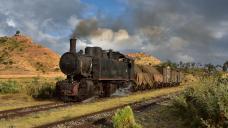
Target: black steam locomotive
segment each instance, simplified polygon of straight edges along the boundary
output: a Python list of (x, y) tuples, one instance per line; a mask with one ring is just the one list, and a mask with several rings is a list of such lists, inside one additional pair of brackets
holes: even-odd
[(70, 39), (70, 51), (65, 53), (61, 56), (59, 65), (62, 72), (67, 75), (67, 79), (62, 81), (58, 81), (56, 84), (56, 94), (62, 99), (79, 100), (83, 100), (92, 96), (97, 95), (105, 97), (109, 96), (116, 91), (119, 87), (123, 87), (129, 85), (129, 83), (133, 81), (134, 77), (134, 61), (130, 58), (121, 53), (110, 50), (103, 50), (99, 47), (86, 47), (84, 54), (82, 50), (76, 53), (76, 43), (77, 39)]
[(103, 50), (99, 47), (86, 47), (84, 54), (82, 50), (76, 53), (76, 43), (77, 39), (70, 39), (70, 51), (65, 53), (61, 56), (59, 65), (61, 70), (67, 77), (67, 79), (56, 83), (56, 93), (58, 97), (65, 100), (69, 100), (80, 101), (96, 95), (103, 97), (108, 97), (118, 89), (120, 88), (127, 87), (130, 85), (137, 85), (133, 86), (133, 90), (136, 89), (147, 89), (156, 86), (158, 87), (179, 85), (182, 80), (182, 76), (180, 71), (172, 69), (168, 67), (162, 67), (143, 66), (135, 65), (133, 59), (118, 52), (115, 52), (111, 50)]

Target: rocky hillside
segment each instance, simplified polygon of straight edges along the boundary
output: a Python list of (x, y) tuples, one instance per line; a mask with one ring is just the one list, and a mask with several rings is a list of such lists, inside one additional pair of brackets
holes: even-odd
[(59, 64), (59, 55), (49, 49), (37, 44), (33, 42), (31, 38), (26, 36), (20, 35), (14, 35), (16, 36), (8, 37), (0, 37), (0, 75), (6, 75), (23, 74), (21, 75), (28, 74), (38, 74), (59, 73), (58, 62)]
[(144, 53), (130, 53), (127, 55), (135, 59), (135, 63), (141, 65), (157, 65), (161, 63), (161, 62), (158, 58), (148, 55), (147, 55)]

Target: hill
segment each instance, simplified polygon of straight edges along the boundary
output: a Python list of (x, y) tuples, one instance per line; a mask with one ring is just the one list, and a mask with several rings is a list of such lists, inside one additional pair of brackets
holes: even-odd
[(144, 53), (130, 53), (127, 55), (135, 59), (135, 63), (141, 65), (157, 65), (161, 63), (161, 62), (158, 58), (148, 55), (147, 55)]
[(30, 75), (43, 74), (56, 73), (60, 73), (60, 71), (58, 65), (60, 56), (51, 50), (35, 43), (33, 42), (31, 38), (23, 35), (14, 35), (16, 36), (8, 37), (0, 37), (0, 75)]

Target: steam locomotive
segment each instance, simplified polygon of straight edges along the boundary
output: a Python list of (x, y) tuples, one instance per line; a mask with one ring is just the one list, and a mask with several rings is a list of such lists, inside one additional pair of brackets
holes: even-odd
[[(59, 98), (66, 100), (81, 101), (93, 96), (109, 97), (110, 95), (114, 93), (117, 89), (129, 86), (131, 84), (136, 84), (136, 75), (134, 70), (135, 68), (134, 60), (131, 58), (121, 53), (110, 50), (103, 50), (99, 47), (86, 47), (84, 54), (82, 50), (76, 53), (76, 43), (78, 39), (74, 38), (70, 40), (70, 51), (63, 54), (60, 59), (59, 65), (61, 70), (67, 77), (65, 80), (59, 81), (56, 84), (56, 93)], [(157, 83), (180, 83), (181, 81), (179, 75), (175, 75), (175, 77), (169, 77), (173, 74), (171, 72), (167, 73), (168, 70), (166, 68), (159, 74), (165, 77)]]

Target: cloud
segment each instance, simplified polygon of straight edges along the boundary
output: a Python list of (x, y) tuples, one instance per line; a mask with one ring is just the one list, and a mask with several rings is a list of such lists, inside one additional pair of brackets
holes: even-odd
[[(110, 28), (114, 33), (122, 29), (128, 32), (131, 41), (127, 42), (129, 47), (133, 41), (139, 43), (135, 49), (149, 53), (155, 55), (164, 60), (170, 59), (174, 61), (179, 61), (183, 58), (183, 61), (194, 61), (206, 63), (212, 62), (213, 63), (223, 63), (227, 58), (223, 55), (219, 54), (220, 56), (220, 60), (217, 59), (218, 55), (217, 53), (221, 51), (221, 47), (227, 46), (224, 43), (224, 38), (228, 33), (226, 24), (228, 20), (228, 13), (227, 15), (228, 8), (225, 6), (228, 4), (226, 0), (220, 0), (216, 1), (212, 0), (204, 0), (200, 1), (194, 0), (187, 1), (173, 0), (146, 0), (142, 1), (134, 0), (130, 0), (124, 4), (126, 4), (126, 11), (119, 17), (114, 20), (108, 17), (102, 18), (97, 17), (97, 22), (99, 23), (96, 28)], [(110, 31), (107, 31), (107, 36), (111, 36)], [(122, 45), (119, 49), (124, 49)], [(128, 47), (125, 47), (127, 52)], [(107, 44), (107, 46), (113, 46)], [(134, 37), (138, 37), (137, 39)]]
[(9, 27), (14, 27), (15, 29), (16, 25), (15, 22), (11, 19), (7, 19), (7, 21), (6, 22)]
[(122, 1), (116, 0), (122, 4), (121, 10), (119, 14), (112, 15), (113, 12), (109, 13), (102, 10), (97, 10), (96, 5), (92, 5), (79, 0), (67, 0), (69, 1), (55, 0), (50, 1), (42, 0), (2, 0), (0, 7), (0, 24), (1, 28), (0, 35), (13, 35), (17, 29), (28, 35), (32, 36), (34, 40), (47, 46), (60, 53), (67, 51), (69, 46), (68, 40), (72, 34), (80, 38), (78, 45), (78, 49), (87, 46), (100, 46), (106, 49), (112, 49), (124, 52), (140, 51), (151, 54), (164, 60), (181, 61), (193, 61), (206, 63), (210, 62), (215, 63), (223, 63), (227, 58), (227, 51), (228, 46), (227, 42), (228, 28), (228, 0), (190, 0), (186, 1), (180, 0), (130, 0)]
[(2, 0), (0, 6), (0, 22), (1, 28), (0, 32), (4, 35), (12, 35), (17, 31), (15, 30), (20, 30), (24, 34), (31, 36), (35, 41), (41, 43), (46, 46), (47, 46), (60, 53), (63, 53), (67, 49), (62, 49), (68, 45), (68, 40), (73, 30), (72, 26), (76, 26), (76, 21), (83, 17), (81, 15), (87, 8), (86, 4), (81, 3), (80, 0), (70, 0), (67, 2), (60, 0), (54, 0), (50, 1), (42, 0), (33, 0), (35, 1), (25, 0), (18, 1), (16, 0)]

